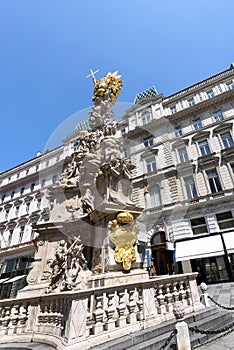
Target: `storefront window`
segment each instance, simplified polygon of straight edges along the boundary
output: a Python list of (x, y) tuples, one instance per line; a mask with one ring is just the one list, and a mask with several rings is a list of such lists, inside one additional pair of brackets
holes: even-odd
[(201, 282), (210, 283), (215, 283), (229, 280), (224, 258), (223, 256), (218, 256), (220, 257), (213, 257), (203, 258), (191, 260), (191, 264), (193, 272), (197, 272), (199, 273), (198, 278), (198, 283), (200, 284)]

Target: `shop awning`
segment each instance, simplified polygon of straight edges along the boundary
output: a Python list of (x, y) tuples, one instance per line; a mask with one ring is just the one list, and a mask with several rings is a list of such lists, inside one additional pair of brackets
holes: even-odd
[(25, 277), (27, 275), (19, 275), (21, 276), (16, 276), (12, 278), (7, 280), (8, 281), (3, 282), (4, 284), (8, 283), (12, 283), (16, 281)]
[(227, 251), (230, 254), (234, 254), (234, 232), (232, 231), (227, 232), (223, 233), (223, 236), (225, 243)]
[(215, 236), (203, 237), (202, 238), (194, 239), (178, 242), (176, 242), (176, 261), (183, 261), (193, 259), (209, 257), (214, 256), (224, 255), (223, 245), (221, 239), (222, 238), (218, 235)]

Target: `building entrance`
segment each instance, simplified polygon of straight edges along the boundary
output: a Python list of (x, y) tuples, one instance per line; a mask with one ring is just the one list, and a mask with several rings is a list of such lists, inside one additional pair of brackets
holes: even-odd
[(165, 238), (165, 234), (162, 230), (162, 232), (157, 232), (153, 237), (151, 240), (151, 247), (153, 274), (154, 275), (161, 275), (172, 274), (173, 270), (172, 271), (173, 261), (173, 251), (169, 250), (167, 250)]

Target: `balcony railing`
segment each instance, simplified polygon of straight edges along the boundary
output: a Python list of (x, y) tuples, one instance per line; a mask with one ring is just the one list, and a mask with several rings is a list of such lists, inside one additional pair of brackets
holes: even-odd
[(200, 302), (196, 281), (197, 272), (188, 274), (156, 277), (148, 281), (84, 290), (44, 295), (40, 297), (34, 297), (10, 299), (0, 301), (0, 331), (1, 343), (5, 343), (21, 341), (38, 341), (58, 346), (62, 344), (67, 347), (74, 345), (85, 350), (92, 346), (104, 343), (110, 339), (110, 331), (112, 339), (161, 323), (173, 318), (173, 304), (180, 299), (184, 304), (186, 313), (197, 311), (204, 307)]

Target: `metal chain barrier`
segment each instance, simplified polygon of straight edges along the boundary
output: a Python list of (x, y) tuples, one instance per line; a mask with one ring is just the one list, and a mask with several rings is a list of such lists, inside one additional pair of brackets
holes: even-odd
[(208, 298), (215, 304), (221, 308), (227, 310), (234, 310), (234, 307), (230, 307), (224, 306), (220, 304), (216, 301), (210, 296), (208, 294)]
[(161, 346), (159, 350), (165, 350), (170, 343), (174, 336), (178, 333), (177, 329), (176, 329), (172, 331), (170, 335), (166, 340), (162, 347)]
[(200, 347), (204, 346), (208, 344), (210, 344), (215, 341), (222, 338), (227, 335), (231, 333), (234, 330), (232, 329), (227, 332), (211, 339), (206, 341), (201, 344), (196, 345), (192, 347), (192, 350), (194, 350)]
[(234, 322), (230, 324), (230, 325), (220, 329), (216, 330), (201, 330), (196, 327), (189, 327), (189, 330), (192, 332), (209, 335), (219, 334), (219, 336), (206, 341), (205, 342), (201, 344), (196, 345), (191, 349), (197, 349), (195, 348), (201, 347), (225, 336), (233, 331), (234, 327)]

